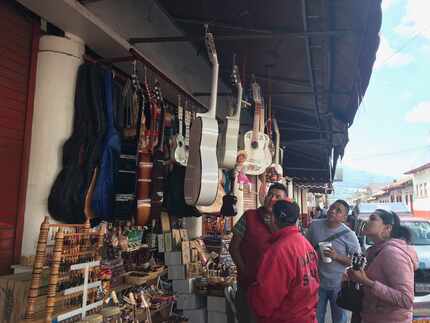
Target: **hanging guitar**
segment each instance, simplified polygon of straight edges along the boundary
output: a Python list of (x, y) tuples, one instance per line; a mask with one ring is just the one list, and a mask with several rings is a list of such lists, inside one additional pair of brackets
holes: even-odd
[(131, 215), (136, 213), (137, 197), (137, 189), (136, 185), (137, 179), (138, 161), (138, 145), (140, 129), (144, 132), (146, 123), (145, 110), (146, 101), (137, 74), (136, 60), (133, 64), (133, 72), (131, 78), (127, 83), (122, 92), (120, 109), (119, 114), (123, 131), (122, 135), (121, 152), (118, 164), (119, 165), (115, 188), (114, 206), (115, 218), (120, 219), (127, 219)]
[(270, 150), (270, 139), (267, 134), (264, 133), (264, 122), (262, 125), (262, 115), (264, 115), (263, 104), (263, 100), (261, 94), (261, 89), (258, 83), (254, 80), (252, 84), (252, 94), (255, 108), (253, 130), (246, 132), (244, 138), (245, 151), (247, 152), (247, 159), (245, 163), (245, 173), (251, 175), (261, 175), (272, 162), (272, 156)]
[(165, 145), (165, 118), (166, 104), (162, 95), (158, 81), (154, 87), (154, 91), (158, 105), (160, 108), (160, 113), (158, 127), (159, 136), (157, 141), (157, 145), (154, 150), (153, 157), (152, 182), (151, 201), (151, 218), (158, 218), (161, 212), (161, 206), (164, 198), (165, 180), (167, 176), (167, 153)]
[(148, 222), (150, 217), (151, 203), (151, 194), (152, 172), (153, 167), (152, 158), (152, 133), (155, 122), (156, 125), (157, 115), (157, 108), (154, 96), (149, 86), (145, 72), (145, 78), (144, 83), (146, 95), (147, 97), (145, 109), (142, 109), (141, 114), (138, 149), (139, 151), (138, 155), (139, 159), (138, 169), (137, 192), (137, 209), (136, 224), (143, 226)]
[(220, 133), (218, 145), (218, 160), (220, 168), (229, 169), (234, 169), (236, 162), (240, 122), (240, 116), (243, 90), (240, 78), (239, 69), (235, 62), (235, 55), (233, 58), (233, 68), (231, 78), (232, 84), (236, 90), (236, 105), (234, 114), (231, 117), (227, 116), (223, 124), (220, 128)]
[(175, 139), (176, 145), (174, 152), (174, 157), (175, 161), (184, 166), (186, 166), (187, 162), (187, 154), (186, 147), (185, 138), (183, 134), (183, 124), (184, 110), (181, 104), (180, 97), (179, 95), (178, 97), (178, 134), (177, 132)]
[(210, 105), (207, 113), (199, 115), (192, 123), (190, 133), (190, 148), (185, 178), (184, 189), (186, 204), (194, 206), (208, 206), (212, 204), (216, 198), (219, 180), (217, 155), (218, 125), (216, 118), (217, 91), (218, 87), (218, 72), (219, 68), (216, 50), (212, 34), (208, 32), (206, 27), (206, 31), (205, 40), (209, 58), (212, 64), (212, 84), (210, 101)]

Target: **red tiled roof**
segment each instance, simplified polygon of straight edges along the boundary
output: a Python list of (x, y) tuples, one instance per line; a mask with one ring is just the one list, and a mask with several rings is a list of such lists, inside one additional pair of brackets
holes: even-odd
[(405, 174), (413, 174), (426, 169), (430, 168), (430, 162), (428, 163), (416, 168), (404, 173)]

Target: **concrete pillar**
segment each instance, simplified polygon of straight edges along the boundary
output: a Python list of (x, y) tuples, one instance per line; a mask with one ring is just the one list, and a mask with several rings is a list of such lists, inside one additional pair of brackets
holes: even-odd
[(44, 36), (40, 39), (37, 63), (36, 82), (34, 108), (28, 177), (22, 251), (23, 256), (34, 255), (38, 237), (40, 225), (47, 214), (47, 201), (51, 187), (61, 167), (62, 154), (61, 150), (64, 142), (71, 134), (73, 118), (75, 90), (78, 68), (81, 63), (85, 48), (81, 40), (71, 35), (67, 35), (68, 38), (52, 36)]

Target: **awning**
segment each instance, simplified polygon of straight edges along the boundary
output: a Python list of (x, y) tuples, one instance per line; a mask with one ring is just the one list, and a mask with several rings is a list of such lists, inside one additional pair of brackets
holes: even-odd
[[(250, 74), (255, 74), (267, 98), (269, 92), (267, 75), (272, 81), (272, 98), (274, 113), (280, 125), (282, 146), (287, 147), (283, 165), (287, 175), (309, 183), (331, 183), (338, 157), (342, 156), (348, 140), (348, 129), (351, 124), (368, 85), (379, 42), (378, 34), (381, 26), (381, 0), (348, 0), (338, 1), (318, 0), (236, 1), (207, 1), (195, 0), (181, 1), (159, 0), (159, 4), (186, 36), (175, 41), (192, 41), (198, 49), (204, 49), (202, 40), (203, 24), (207, 22), (215, 37), (222, 75), (228, 81), (234, 52), (249, 82)], [(249, 128), (252, 124), (252, 112), (241, 121)], [(169, 38), (155, 38), (142, 41), (173, 41)]]

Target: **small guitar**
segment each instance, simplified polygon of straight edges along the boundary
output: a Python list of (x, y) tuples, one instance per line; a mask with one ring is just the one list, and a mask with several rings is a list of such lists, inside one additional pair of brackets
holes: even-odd
[(217, 194), (219, 180), (217, 154), (218, 128), (218, 124), (216, 118), (216, 111), (218, 84), (218, 76), (219, 68), (217, 55), (212, 34), (208, 32), (206, 27), (206, 31), (205, 40), (209, 58), (212, 64), (212, 84), (210, 101), (210, 105), (207, 113), (199, 115), (192, 123), (190, 133), (190, 148), (185, 178), (184, 189), (185, 200), (188, 205), (195, 206), (209, 206), (215, 201)]
[(240, 78), (239, 69), (235, 62), (235, 57), (233, 57), (233, 69), (231, 77), (232, 84), (236, 89), (236, 108), (234, 113), (231, 117), (227, 116), (224, 123), (220, 128), (220, 133), (218, 145), (218, 160), (220, 168), (228, 169), (232, 169), (235, 167), (236, 161), (238, 142), (240, 123), (240, 116), (243, 90)]
[(272, 162), (272, 156), (269, 148), (270, 144), (270, 138), (263, 131), (264, 127), (261, 123), (262, 121), (261, 114), (264, 113), (263, 108), (263, 102), (261, 94), (261, 89), (258, 83), (254, 80), (252, 84), (252, 93), (255, 106), (253, 130), (247, 132), (244, 137), (245, 150), (248, 156), (247, 160), (245, 163), (246, 174), (253, 175), (261, 175)]
[(181, 104), (180, 100), (180, 96), (178, 96), (178, 132), (175, 139), (176, 143), (174, 154), (175, 161), (184, 166), (186, 166), (187, 160), (187, 155), (185, 139), (183, 135), (183, 118), (184, 110)]

